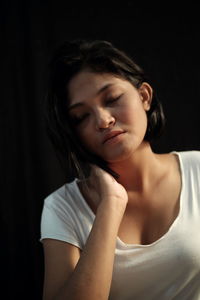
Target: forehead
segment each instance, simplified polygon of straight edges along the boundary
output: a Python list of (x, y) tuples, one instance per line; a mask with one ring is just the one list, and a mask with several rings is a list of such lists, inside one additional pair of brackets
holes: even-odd
[(94, 97), (102, 88), (110, 86), (122, 86), (127, 83), (127, 81), (121, 78), (120, 78), (108, 73), (96, 73), (88, 71), (81, 71), (76, 75), (72, 78), (68, 85), (68, 91), (70, 102), (76, 103), (74, 102), (79, 101), (83, 99)]

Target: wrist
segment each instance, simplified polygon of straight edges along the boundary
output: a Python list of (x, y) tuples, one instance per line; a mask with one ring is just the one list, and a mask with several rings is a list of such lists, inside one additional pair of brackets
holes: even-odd
[(127, 201), (117, 196), (107, 196), (102, 199), (98, 207), (97, 211), (101, 211), (104, 213), (108, 213), (109, 216), (112, 216), (120, 219), (123, 217), (126, 207)]

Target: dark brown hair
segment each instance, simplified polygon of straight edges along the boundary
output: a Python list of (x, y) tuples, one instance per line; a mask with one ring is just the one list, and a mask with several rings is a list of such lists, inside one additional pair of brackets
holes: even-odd
[[(47, 133), (55, 149), (62, 166), (64, 168), (67, 178), (73, 179), (74, 177), (83, 178), (88, 175), (89, 167), (90, 164), (96, 164), (116, 177), (118, 176), (108, 167), (106, 162), (92, 153), (90, 153), (81, 145), (79, 140), (76, 135), (67, 112), (67, 107), (68, 99), (67, 90), (68, 82), (80, 71), (86, 69), (99, 73), (110, 73), (120, 77), (129, 81), (138, 89), (144, 81), (148, 81), (142, 68), (137, 64), (126, 54), (107, 41), (97, 40), (80, 40), (66, 41), (56, 50), (50, 63), (48, 89), (46, 97), (45, 116)], [(165, 123), (165, 119), (161, 103), (158, 100), (154, 91), (150, 110), (147, 113), (148, 124), (144, 140), (151, 142), (161, 134)]]

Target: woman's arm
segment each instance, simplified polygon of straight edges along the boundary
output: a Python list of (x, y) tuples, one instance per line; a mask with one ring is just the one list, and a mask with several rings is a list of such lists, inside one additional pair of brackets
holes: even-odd
[[(63, 242), (61, 249), (62, 258), (61, 259), (54, 257), (51, 264), (51, 260), (46, 257), (47, 266), (45, 268), (47, 273), (51, 269), (50, 273), (45, 275), (44, 294), (44, 300), (104, 300), (108, 299), (112, 277), (115, 249), (118, 231), (125, 209), (127, 201), (127, 195), (122, 186), (117, 183), (114, 179), (108, 183), (109, 179), (107, 176), (106, 180), (108, 185), (103, 184), (102, 177), (100, 182), (96, 179), (95, 181), (98, 187), (100, 203), (99, 202), (95, 220), (91, 231), (85, 246), (80, 256), (76, 247), (68, 244)], [(48, 244), (51, 240), (45, 244), (44, 242), (45, 255), (48, 256)], [(55, 256), (59, 255), (54, 248), (54, 254)], [(56, 285), (52, 278), (55, 277)], [(105, 187), (101, 190), (100, 185)], [(69, 245), (65, 248), (65, 244)], [(53, 268), (53, 264), (55, 265), (55, 269)], [(55, 262), (57, 259), (57, 266)], [(54, 288), (51, 287), (53, 283)]]

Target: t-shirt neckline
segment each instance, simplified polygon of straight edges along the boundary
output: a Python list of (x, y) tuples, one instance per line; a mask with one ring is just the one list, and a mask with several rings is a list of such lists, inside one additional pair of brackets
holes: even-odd
[[(183, 195), (184, 185), (183, 167), (180, 153), (176, 151), (172, 151), (169, 153), (177, 155), (178, 159), (180, 173), (181, 181), (181, 186), (179, 198), (179, 211), (176, 218), (175, 219), (168, 229), (166, 233), (165, 233), (159, 238), (155, 241), (149, 244), (128, 244), (124, 242), (117, 235), (117, 243), (120, 248), (130, 249), (131, 248), (145, 248), (152, 247), (158, 244), (163, 240), (167, 238), (179, 221), (182, 213), (182, 199)], [(84, 206), (93, 219), (95, 219), (95, 215), (94, 213), (83, 196), (79, 188), (78, 183), (80, 181), (77, 177), (74, 182), (76, 187), (76, 189)]]

